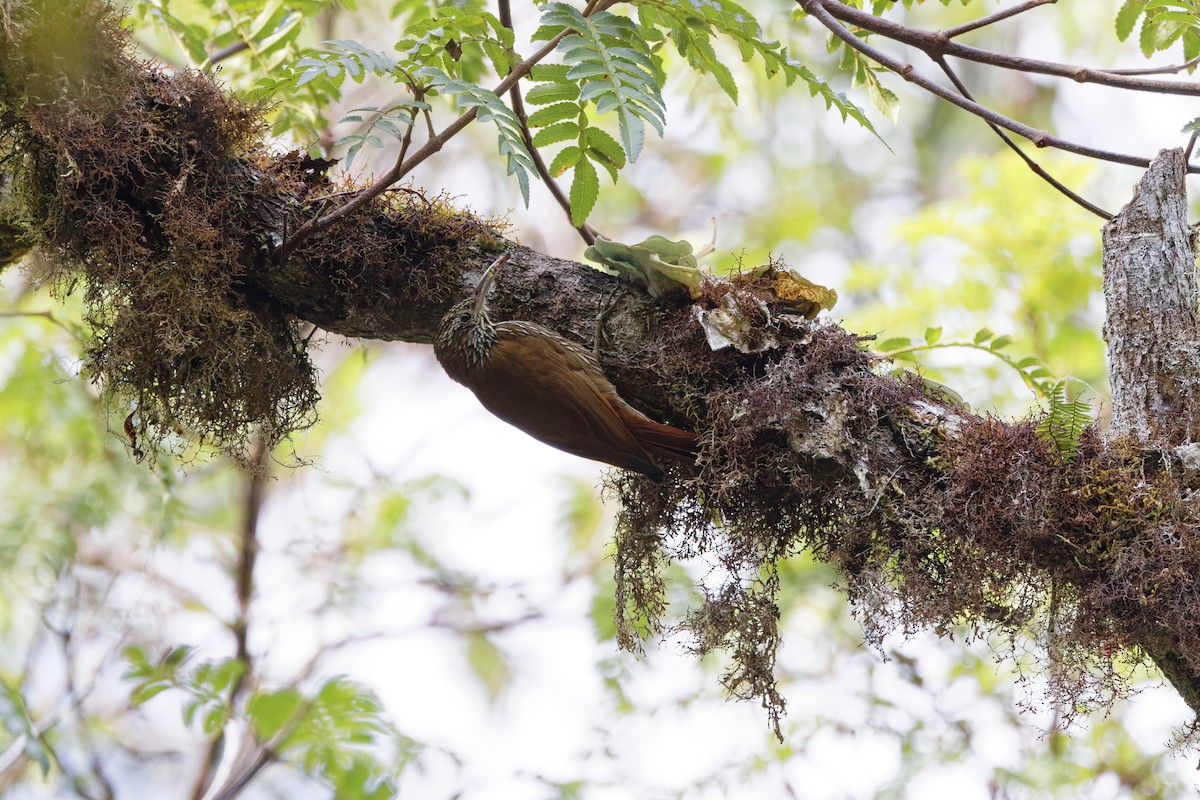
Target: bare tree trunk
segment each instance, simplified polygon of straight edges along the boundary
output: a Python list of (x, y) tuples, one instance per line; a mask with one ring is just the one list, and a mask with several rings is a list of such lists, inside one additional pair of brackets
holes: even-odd
[[(1183, 150), (1162, 150), (1140, 182), (1130, 203), (1104, 227), (1102, 238), (1106, 311), (1104, 334), (1107, 343), (1112, 399), (1112, 420), (1107, 439), (1112, 443), (1122, 441), (1151, 450), (1165, 450), (1178, 445), (1185, 451), (1200, 438), (1200, 323), (1194, 233), (1186, 218), (1187, 204)], [(1200, 714), (1200, 678), (1164, 637), (1139, 642), (1191, 707)]]
[(1200, 333), (1200, 323), (1193, 232), (1186, 219), (1187, 204), (1183, 152), (1177, 148), (1160, 153), (1136, 189), (1132, 202), (1105, 226), (1103, 234), (1104, 291), (1108, 307), (1104, 333), (1108, 348), (1113, 403), (1110, 439), (1127, 438), (1138, 443), (1162, 447), (1200, 440)]

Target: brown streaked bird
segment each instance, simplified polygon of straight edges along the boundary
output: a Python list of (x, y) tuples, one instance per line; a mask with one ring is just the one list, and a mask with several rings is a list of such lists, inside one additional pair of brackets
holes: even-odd
[(449, 376), (470, 389), (489, 412), (542, 442), (569, 453), (647, 475), (658, 481), (665, 476), (656, 459), (664, 458), (692, 464), (696, 451), (696, 434), (654, 421), (622, 400), (591, 353), (539, 324), (517, 320), (493, 322), (488, 313), (487, 296), (498, 268), (509, 259), (504, 253), (483, 273), (473, 297), (454, 306), (442, 319), (434, 353)]

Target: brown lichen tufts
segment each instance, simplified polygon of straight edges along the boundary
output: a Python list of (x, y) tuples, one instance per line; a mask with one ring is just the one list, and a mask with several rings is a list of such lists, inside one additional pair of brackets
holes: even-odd
[[(475, 252), (486, 253), (500, 246), (503, 221), (480, 219), (453, 206), (445, 196), (427, 197), (416, 189), (400, 188), (386, 192), (372, 205), (370, 214), (350, 215), (303, 241), (292, 253), (286, 266), (270, 277), (272, 291), (288, 296), (295, 310), (322, 327), (346, 336), (373, 335), (389, 330), (408, 339), (432, 341), (432, 332), (408, 329), (398, 318), (440, 317), (440, 311), (457, 295), (463, 264), (471, 261)], [(295, 216), (301, 221), (318, 212), (325, 202), (317, 198)], [(412, 313), (417, 304), (439, 310), (423, 314)], [(301, 291), (290, 291), (293, 277), (302, 284)]]
[[(289, 232), (340, 201), (354, 186), (333, 186), (323, 172), (330, 162), (273, 154), (265, 148), (262, 109), (244, 104), (200, 72), (167, 70), (132, 60), (117, 12), (101, 0), (21, 0), (10, 5), (0, 37), (0, 161), (4, 177), (0, 221), (14, 230), (8, 250), (38, 247), (33, 277), (61, 294), (82, 290), (90, 330), (85, 368), (120, 412), (132, 450), (139, 458), (158, 444), (182, 453), (196, 440), (240, 457), (250, 436), (265, 436), (270, 444), (314, 422), (319, 395), (306, 344), (313, 324), (353, 336), (388, 329), (379, 320), (419, 302), (435, 307), (448, 301), (469, 252), (496, 247), (498, 226), (406, 189), (396, 189), (290, 250), (284, 240)], [(292, 252), (291, 263), (276, 265), (283, 251)]]
[[(259, 109), (244, 106), (200, 73), (161, 71), (129, 60), (115, 13), (102, 3), (20, 2), (0, 65), (4, 111), (0, 156), (15, 177), (10, 203), (31, 226), (41, 251), (33, 276), (63, 294), (82, 288), (92, 337), (88, 340), (86, 370), (129, 415), (125, 429), (137, 454), (171, 436), (176, 449), (193, 437), (237, 455), (252, 431), (274, 440), (313, 421), (318, 392), (297, 322), (246, 283), (246, 273), (256, 254), (248, 251), (247, 236), (262, 189), (257, 189), (248, 166), (255, 158), (264, 131)], [(63, 65), (62, 46), (73, 48)]]
[[(1082, 710), (1110, 702), (1124, 693), (1129, 662), (1150, 658), (1200, 674), (1200, 511), (1175, 470), (1161, 456), (1120, 447), (1103, 448), (1090, 430), (1069, 464), (1032, 421), (1008, 423), (974, 415), (926, 394), (921, 382), (882, 375), (855, 337), (830, 324), (764, 314), (756, 323), (781, 346), (756, 355), (703, 352), (699, 331), (684, 324), (669, 325), (657, 357), (661, 374), (683, 376), (684, 385), (675, 387), (697, 411), (703, 433), (700, 475), (679, 474), (663, 485), (625, 474), (611, 479), (620, 504), (616, 562), (618, 638), (623, 647), (637, 649), (640, 638), (679, 630), (691, 636), (699, 653), (722, 649), (732, 657), (723, 682), (735, 696), (755, 696), (766, 706), (777, 731), (783, 703), (772, 676), (780, 636), (777, 602), (780, 563), (804, 548), (835, 567), (870, 641), (877, 643), (886, 632), (923, 629), (986, 636), (1018, 653), (1040, 647), (1049, 695), (1069, 721)], [(696, 557), (711, 565), (701, 587), (702, 603), (673, 627), (664, 622), (667, 566)]]

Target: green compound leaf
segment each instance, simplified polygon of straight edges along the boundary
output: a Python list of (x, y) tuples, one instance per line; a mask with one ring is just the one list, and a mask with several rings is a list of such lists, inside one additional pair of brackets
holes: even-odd
[(536, 171), (525, 145), (520, 121), (508, 106), (493, 92), (483, 87), (450, 77), (435, 67), (425, 67), (413, 73), (415, 77), (430, 81), (431, 86), (444, 94), (454, 96), (460, 108), (478, 108), (477, 119), (481, 122), (494, 122), (499, 132), (498, 141), (499, 153), (506, 157), (508, 174), (516, 175), (526, 207), (529, 203), (529, 173)]
[[(541, 19), (543, 31), (570, 29), (576, 31), (561, 40), (557, 48), (564, 62), (565, 70), (536, 72), (533, 79), (547, 82), (527, 93), (527, 100), (534, 104), (574, 99), (593, 106), (598, 114), (615, 113), (621, 144), (628, 161), (634, 162), (640, 154), (644, 143), (646, 123), (662, 135), (665, 122), (665, 108), (654, 62), (647, 42), (630, 19), (603, 10), (585, 18), (580, 11), (562, 3), (550, 3)], [(578, 93), (572, 98), (568, 86), (577, 87)]]

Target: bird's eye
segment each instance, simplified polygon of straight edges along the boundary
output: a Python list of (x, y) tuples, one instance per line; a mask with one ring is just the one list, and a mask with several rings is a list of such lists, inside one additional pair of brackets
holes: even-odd
[(459, 321), (465, 323), (470, 321), (471, 317), (470, 312), (465, 312), (459, 315)]

